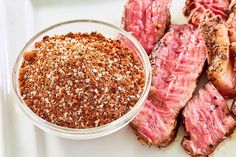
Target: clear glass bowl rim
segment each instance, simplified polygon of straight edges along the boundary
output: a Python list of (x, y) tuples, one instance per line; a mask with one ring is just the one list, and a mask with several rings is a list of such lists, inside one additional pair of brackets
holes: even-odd
[[(121, 128), (132, 120), (141, 108), (149, 92), (151, 83), (151, 67), (149, 59), (145, 51), (139, 42), (129, 33), (116, 26), (113, 25), (106, 22), (96, 20), (88, 19), (79, 19), (77, 20), (72, 20), (58, 23), (46, 28), (35, 35), (29, 40), (20, 52), (14, 65), (12, 75), (12, 80), (14, 91), (17, 97), (19, 103), (17, 103), (20, 108), (35, 125), (44, 130), (48, 132), (53, 132), (63, 137), (84, 139), (88, 139), (95, 138), (107, 135)], [(25, 103), (19, 91), (18, 86), (18, 72), (24, 52), (28, 49), (31, 44), (35, 42), (36, 39), (45, 33), (54, 29), (55, 28), (69, 24), (73, 24), (75, 23), (91, 23), (102, 25), (108, 27), (117, 31), (129, 39), (135, 46), (138, 51), (140, 56), (142, 60), (145, 71), (145, 84), (143, 92), (140, 98), (133, 108), (123, 116), (112, 122), (98, 127), (84, 129), (68, 128), (59, 126), (51, 123), (41, 118), (34, 113)]]

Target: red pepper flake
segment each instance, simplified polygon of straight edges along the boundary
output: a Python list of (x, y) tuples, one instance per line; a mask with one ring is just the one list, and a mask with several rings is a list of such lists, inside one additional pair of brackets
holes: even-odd
[(64, 35), (45, 36), (41, 41), (37, 42), (32, 50), (24, 53), (24, 61), (20, 70), (19, 79), (20, 92), (25, 102), (32, 111), (42, 118), (54, 124), (65, 127), (72, 128), (90, 128), (100, 126), (111, 122), (126, 114), (136, 103), (139, 99), (143, 90), (145, 82), (144, 77), (144, 69), (140, 60), (136, 55), (134, 51), (127, 48), (118, 40), (107, 39), (100, 33), (93, 32), (91, 33), (71, 33)]

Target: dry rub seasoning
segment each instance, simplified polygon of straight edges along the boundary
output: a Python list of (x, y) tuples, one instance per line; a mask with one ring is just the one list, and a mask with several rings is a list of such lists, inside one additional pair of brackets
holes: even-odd
[(25, 102), (32, 111), (42, 118), (50, 122), (60, 126), (72, 128), (90, 128), (100, 126), (112, 122), (128, 112), (137, 102), (143, 90), (145, 82), (144, 77), (144, 70), (140, 60), (131, 49), (125, 48), (119, 40), (108, 39), (98, 33), (94, 32), (92, 33), (70, 33), (63, 35), (45, 36), (42, 41), (37, 42), (32, 50), (24, 53), (24, 61), (19, 72), (19, 86), (21, 94)]

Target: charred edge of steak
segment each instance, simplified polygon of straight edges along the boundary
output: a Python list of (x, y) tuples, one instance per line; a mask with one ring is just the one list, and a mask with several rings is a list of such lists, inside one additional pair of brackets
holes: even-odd
[(191, 10), (193, 10), (196, 6), (194, 2), (193, 4), (193, 0), (186, 0), (185, 5), (184, 9), (183, 7), (183, 12), (184, 16), (189, 16), (191, 12)]
[[(220, 16), (215, 16), (200, 24), (199, 27), (205, 39), (207, 48), (208, 48), (208, 61), (209, 67), (207, 71), (208, 78), (209, 78), (217, 88), (224, 98), (234, 98), (236, 94), (235, 80), (234, 79), (235, 74), (233, 71), (233, 63), (231, 58), (230, 57), (230, 44), (228, 35), (228, 30), (224, 21)], [(223, 79), (223, 75), (227, 75), (225, 77), (226, 80)]]
[[(213, 60), (219, 56), (220, 56), (218, 53), (222, 52), (220, 51), (221, 47), (228, 47), (225, 45), (219, 45), (216, 40), (216, 33), (218, 30), (214, 27), (217, 26), (219, 24), (223, 24), (223, 19), (219, 16), (215, 16), (207, 21), (202, 23), (199, 27), (205, 39), (206, 45), (208, 49), (208, 61), (209, 67), (207, 71), (207, 74), (210, 80), (213, 82), (215, 81), (214, 74), (220, 71), (222, 71), (220, 62), (212, 62)], [(223, 54), (221, 57), (223, 60), (227, 58), (224, 55)]]
[(231, 0), (230, 6), (229, 7), (230, 13), (233, 12), (235, 12), (236, 14), (236, 0)]
[(152, 146), (158, 146), (156, 147), (163, 148), (169, 146), (169, 144), (173, 142), (175, 139), (176, 138), (180, 122), (179, 124), (179, 121), (175, 120), (175, 124), (172, 125), (174, 126), (172, 131), (169, 137), (166, 139), (162, 141), (157, 144), (153, 144), (151, 140), (151, 139), (146, 138), (146, 137), (139, 133), (138, 129), (139, 128), (131, 123), (129, 124), (132, 128), (137, 137), (138, 140), (141, 144), (150, 146), (154, 145)]
[(204, 37), (206, 42), (206, 46), (208, 47), (208, 51), (212, 53), (207, 53), (210, 54), (209, 58), (211, 58), (213, 57), (212, 61), (218, 52), (219, 47), (220, 49), (220, 45), (217, 44), (219, 43), (215, 43), (217, 29), (214, 27), (219, 24), (223, 24), (223, 20), (220, 16), (216, 16), (212, 18), (207, 21), (202, 23), (199, 27)]

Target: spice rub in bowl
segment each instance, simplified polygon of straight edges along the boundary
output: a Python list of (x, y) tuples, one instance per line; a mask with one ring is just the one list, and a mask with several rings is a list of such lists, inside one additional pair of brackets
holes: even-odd
[(145, 82), (144, 69), (142, 62), (135, 52), (135, 51), (128, 48), (119, 40), (115, 40), (105, 37), (101, 34), (96, 32), (90, 33), (70, 33), (63, 35), (46, 36), (40, 41), (36, 42), (31, 50), (24, 53), (24, 60), (19, 71), (19, 76), (18, 80), (20, 93), (24, 101), (31, 110), (40, 117), (51, 123), (64, 127), (81, 129), (101, 126), (114, 121), (126, 114), (138, 101), (144, 89)]

